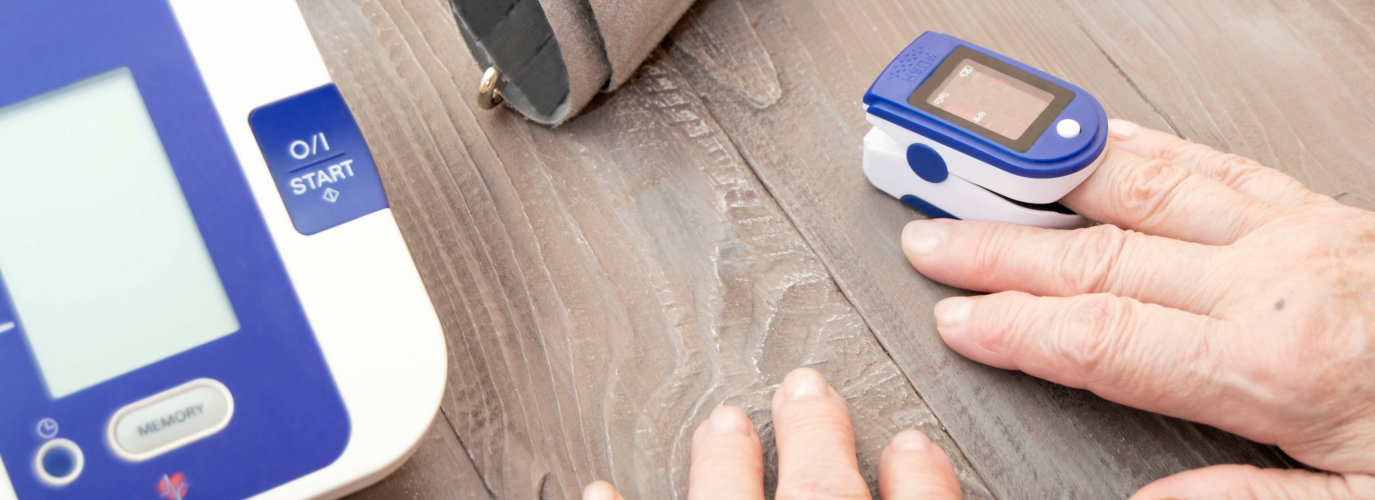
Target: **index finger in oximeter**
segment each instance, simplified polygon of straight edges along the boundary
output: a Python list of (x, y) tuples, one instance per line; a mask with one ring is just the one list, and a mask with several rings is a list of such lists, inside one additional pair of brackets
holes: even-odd
[(864, 139), (863, 168), (872, 185), (933, 217), (999, 221), (1047, 227), (1079, 227), (1091, 221), (1055, 203), (1089, 176), (1097, 166), (1106, 143), (1106, 116), (1100, 104), (1084, 90), (1009, 58), (945, 34), (926, 31), (891, 62), (863, 98), (868, 119), (874, 126)]

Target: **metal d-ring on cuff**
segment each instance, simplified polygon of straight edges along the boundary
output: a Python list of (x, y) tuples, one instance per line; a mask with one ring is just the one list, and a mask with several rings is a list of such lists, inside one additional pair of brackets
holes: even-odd
[(494, 66), (485, 70), (480, 83), (478, 94), (478, 104), (482, 109), (487, 110), (493, 109), (502, 103), (505, 100), (500, 91), (500, 86), (502, 82), (502, 76), (499, 70)]

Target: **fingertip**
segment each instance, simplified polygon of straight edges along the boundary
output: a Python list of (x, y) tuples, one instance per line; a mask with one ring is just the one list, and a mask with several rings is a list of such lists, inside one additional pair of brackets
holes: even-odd
[(1030, 306), (1034, 304), (1035, 296), (1017, 291), (1005, 291), (986, 295), (967, 297), (950, 297), (938, 302), (933, 313), (936, 319), (937, 330), (946, 345), (961, 355), (977, 362), (1006, 370), (1015, 368), (1012, 352), (1017, 346), (1013, 345), (1017, 340), (1008, 326), (1012, 322)]
[(622, 500), (614, 486), (607, 482), (599, 480), (588, 485), (583, 492), (583, 500)]
[(693, 438), (689, 476), (689, 500), (724, 498), (741, 498), (745, 499), (762, 498), (763, 463), (762, 458), (762, 445), (747, 416), (741, 409), (731, 406), (723, 406), (718, 408), (698, 426)]
[(830, 388), (823, 375), (815, 369), (807, 367), (795, 369), (786, 375), (780, 389), (785, 402), (798, 401), (817, 398), (825, 395), (830, 392)]
[(726, 435), (730, 434), (749, 435), (753, 432), (753, 426), (747, 415), (741, 409), (727, 405), (720, 407), (713, 411), (707, 422), (709, 431), (715, 435)]
[[(709, 416), (697, 425), (692, 437), (692, 454), (694, 461), (701, 457), (718, 457), (723, 454), (730, 455), (761, 449), (761, 442), (748, 415), (741, 409), (728, 405), (724, 405), (714, 410)], [(752, 452), (757, 455), (758, 451)]]
[(1044, 266), (1037, 257), (1041, 256), (1048, 230), (990, 221), (960, 221), (943, 219), (913, 221), (906, 226), (902, 238), (903, 253), (911, 265), (924, 276), (939, 282), (959, 288), (981, 291), (998, 291), (1034, 285), (1027, 278), (1036, 275), (1026, 269), (1029, 265)]
[(961, 336), (974, 307), (975, 299), (967, 297), (949, 297), (938, 302), (935, 307), (933, 313), (936, 319), (938, 330), (943, 337), (949, 340), (949, 336)]
[(933, 219), (928, 220), (915, 220), (907, 224), (902, 233), (901, 242), (904, 252), (914, 266), (936, 254), (948, 239), (948, 229), (944, 221)]
[[(787, 493), (829, 494), (845, 498), (867, 490), (863, 477), (859, 472), (855, 451), (854, 432), (844, 398), (828, 385), (820, 373), (811, 368), (801, 368), (788, 373), (774, 397), (773, 422), (778, 461), (778, 498), (784, 498)], [(816, 486), (825, 486), (825, 491), (812, 491)], [(817, 478), (829, 478), (818, 485)]]
[(962, 496), (957, 476), (949, 459), (941, 448), (937, 446), (923, 432), (916, 430), (905, 430), (895, 435), (880, 457), (879, 470), (880, 496), (885, 499), (958, 499)]
[(929, 451), (933, 444), (929, 438), (923, 432), (913, 429), (909, 429), (900, 432), (894, 436), (889, 445), (893, 449), (901, 451), (920, 452), (924, 452)]
[(949, 297), (937, 303), (933, 312), (936, 322), (937, 331), (946, 345), (962, 355), (983, 363), (989, 363), (992, 350), (976, 337), (975, 326), (972, 319), (977, 302), (984, 298), (964, 297)]
[(1140, 125), (1134, 122), (1126, 120), (1113, 118), (1108, 121), (1108, 131), (1111, 138), (1118, 140), (1125, 140), (1130, 139), (1136, 135), (1141, 129)]

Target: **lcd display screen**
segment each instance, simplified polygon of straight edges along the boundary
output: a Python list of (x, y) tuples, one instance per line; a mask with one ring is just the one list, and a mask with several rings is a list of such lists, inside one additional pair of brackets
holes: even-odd
[(908, 103), (949, 123), (1015, 151), (1027, 152), (1075, 97), (1074, 91), (992, 55), (966, 46), (960, 46), (953, 49), (934, 71), (909, 96)]
[(1053, 101), (1053, 95), (970, 59), (964, 59), (928, 99), (929, 104), (1014, 141), (1018, 140)]
[(238, 331), (239, 323), (131, 73), (124, 67), (0, 109), (0, 273), (51, 396), (60, 398)]

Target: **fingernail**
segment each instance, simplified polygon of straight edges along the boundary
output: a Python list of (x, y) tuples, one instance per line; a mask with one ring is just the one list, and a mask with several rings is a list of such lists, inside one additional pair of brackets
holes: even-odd
[(1135, 135), (1142, 127), (1138, 124), (1130, 121), (1118, 119), (1111, 119), (1108, 125), (1109, 131), (1109, 135), (1115, 139), (1128, 139)]
[(932, 444), (929, 438), (922, 432), (910, 429), (897, 433), (893, 439), (891, 445), (898, 450), (913, 451), (926, 451)]
[(909, 223), (904, 229), (902, 239), (902, 246), (910, 253), (918, 255), (928, 255), (934, 253), (944, 242), (946, 233), (945, 224), (939, 221), (920, 220)]
[(938, 329), (944, 333), (954, 332), (958, 330), (970, 315), (974, 304), (972, 299), (965, 297), (950, 297), (937, 303), (934, 310), (934, 314), (936, 318)]
[(814, 369), (806, 368), (795, 369), (784, 378), (783, 388), (786, 399), (792, 401), (803, 400), (818, 397), (824, 394), (827, 386), (825, 381), (821, 374)]
[(749, 429), (752, 425), (742, 411), (733, 407), (723, 406), (714, 410), (709, 419), (709, 427), (712, 434), (720, 435), (733, 433), (738, 434), (747, 434)]
[(616, 492), (613, 486), (604, 481), (596, 481), (586, 487), (583, 494), (583, 500), (616, 500)]

